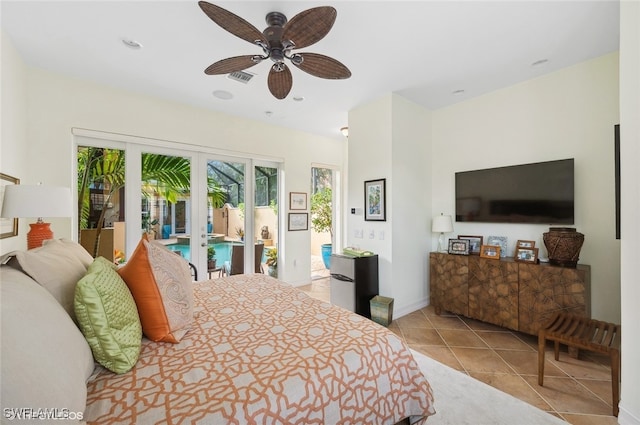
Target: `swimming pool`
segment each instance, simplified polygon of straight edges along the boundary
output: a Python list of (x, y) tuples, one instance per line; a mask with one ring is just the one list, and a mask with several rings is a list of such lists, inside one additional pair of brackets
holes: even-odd
[[(232, 248), (233, 245), (245, 245), (241, 242), (225, 241), (227, 242), (210, 243), (209, 246), (213, 246), (215, 250), (215, 257), (218, 267), (221, 267), (225, 261), (230, 261)], [(175, 252), (179, 252), (183, 257), (189, 261), (191, 261), (190, 246), (186, 244), (179, 244), (170, 244), (166, 245), (167, 248)], [(265, 252), (263, 252), (263, 257), (261, 261), (262, 263), (266, 262)]]

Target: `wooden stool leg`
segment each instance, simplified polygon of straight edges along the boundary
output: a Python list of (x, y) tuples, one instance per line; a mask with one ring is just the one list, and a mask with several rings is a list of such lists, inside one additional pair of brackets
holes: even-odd
[(554, 341), (554, 357), (557, 362), (559, 359), (559, 341)]
[(546, 340), (545, 336), (544, 331), (540, 331), (538, 339), (538, 383), (541, 387), (543, 384), (544, 373), (545, 351), (545, 346)]
[(612, 397), (613, 415), (617, 417), (619, 412), (619, 390), (620, 368), (620, 355), (618, 350), (613, 349), (610, 351), (611, 367), (612, 393)]

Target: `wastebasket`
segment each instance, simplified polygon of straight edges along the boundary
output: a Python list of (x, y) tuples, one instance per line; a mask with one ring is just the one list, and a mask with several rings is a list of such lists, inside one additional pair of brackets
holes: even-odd
[(394, 298), (391, 298), (377, 295), (370, 300), (371, 319), (376, 322), (386, 327), (390, 325), (392, 321), (393, 307)]

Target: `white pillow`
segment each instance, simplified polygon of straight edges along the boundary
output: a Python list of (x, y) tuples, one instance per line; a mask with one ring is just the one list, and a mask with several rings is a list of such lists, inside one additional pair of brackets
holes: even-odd
[(82, 334), (66, 312), (48, 291), (24, 274), (10, 267), (2, 266), (0, 270), (1, 308), (1, 320), (0, 339), (1, 343), (0, 382), (0, 397), (3, 419), (10, 419), (6, 415), (16, 411), (6, 409), (31, 408), (35, 410), (39, 408), (66, 410), (70, 419), (81, 420), (86, 406), (87, 389), (86, 382), (94, 370), (94, 362), (90, 348)]
[(50, 292), (69, 314), (75, 322), (74, 301), (75, 287), (77, 283), (85, 274), (89, 266), (94, 260), (82, 246), (70, 240), (64, 239), (52, 239), (45, 242), (42, 247), (26, 251), (19, 251), (14, 254), (22, 270)]

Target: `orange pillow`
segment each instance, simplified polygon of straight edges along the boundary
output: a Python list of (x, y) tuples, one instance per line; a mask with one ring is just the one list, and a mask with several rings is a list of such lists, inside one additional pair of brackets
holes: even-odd
[(159, 243), (148, 240), (145, 233), (127, 263), (117, 271), (129, 287), (137, 306), (143, 332), (150, 340), (177, 343), (182, 339), (188, 330), (193, 320), (193, 291), (191, 275), (188, 264), (185, 259), (177, 255)]

